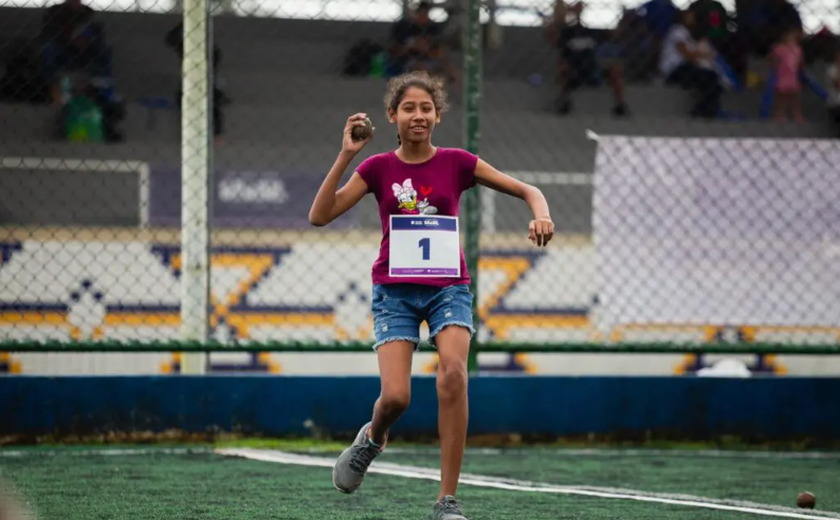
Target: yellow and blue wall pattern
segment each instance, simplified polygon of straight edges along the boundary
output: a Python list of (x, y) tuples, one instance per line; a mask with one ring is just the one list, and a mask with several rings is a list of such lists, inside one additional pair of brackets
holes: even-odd
[[(0, 339), (87, 340), (113, 339), (125, 341), (178, 338), (181, 258), (178, 246), (137, 241), (30, 241), (0, 243)], [(212, 250), (211, 261), (212, 335), (222, 342), (281, 340), (317, 341), (372, 340), (369, 296), (371, 288), (370, 269), (379, 245), (303, 243), (285, 247), (219, 247)], [(595, 297), (594, 250), (590, 244), (560, 245), (544, 252), (531, 249), (484, 251), (479, 264), (481, 339), (524, 342), (602, 341), (605, 336), (591, 325)], [(674, 339), (684, 341), (714, 341), (714, 327), (655, 328), (627, 327), (610, 332), (611, 339)], [(269, 354), (214, 354), (214, 370), (281, 372), (282, 368)], [(539, 368), (520, 354), (500, 361), (499, 368), (533, 372)], [(155, 364), (164, 372), (178, 371), (178, 356), (169, 356)], [(8, 371), (27, 371), (18, 360), (7, 355), (0, 359)], [(690, 359), (675, 366), (678, 372), (692, 369)], [(121, 354), (122, 363), (130, 363), (131, 355)], [(819, 334), (837, 335), (838, 331), (815, 331)]]

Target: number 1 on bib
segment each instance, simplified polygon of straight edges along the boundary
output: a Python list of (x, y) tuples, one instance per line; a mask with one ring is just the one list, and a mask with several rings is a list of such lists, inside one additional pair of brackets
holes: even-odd
[(430, 240), (427, 236), (427, 238), (422, 238), (419, 242), (419, 246), (423, 251), (423, 260), (430, 260)]
[(444, 216), (391, 215), (389, 247), (389, 275), (394, 277), (461, 277), (461, 262), (458, 217)]

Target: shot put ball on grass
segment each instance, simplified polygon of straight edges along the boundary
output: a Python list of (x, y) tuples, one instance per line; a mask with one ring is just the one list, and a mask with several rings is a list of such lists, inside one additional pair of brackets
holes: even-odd
[(357, 141), (361, 141), (368, 138), (371, 134), (373, 130), (372, 122), (369, 118), (365, 118), (364, 122), (364, 126), (357, 126), (353, 127), (351, 134), (353, 140)]
[(803, 508), (814, 509), (816, 501), (815, 495), (810, 492), (803, 492), (798, 494), (797, 501), (797, 507)]

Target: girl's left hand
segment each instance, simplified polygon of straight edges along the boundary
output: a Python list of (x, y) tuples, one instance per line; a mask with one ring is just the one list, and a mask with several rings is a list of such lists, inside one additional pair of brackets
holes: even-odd
[(541, 217), (530, 222), (529, 227), (529, 238), (531, 242), (541, 247), (546, 246), (553, 236), (554, 230), (554, 225), (550, 217)]

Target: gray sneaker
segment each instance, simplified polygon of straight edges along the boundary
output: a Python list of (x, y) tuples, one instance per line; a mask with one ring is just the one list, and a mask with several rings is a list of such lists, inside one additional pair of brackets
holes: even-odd
[(468, 520), (463, 514), (460, 505), (453, 496), (446, 496), (434, 505), (432, 515), (432, 520)]
[(368, 422), (360, 430), (352, 445), (341, 453), (334, 466), (332, 477), (334, 487), (340, 492), (349, 494), (355, 491), (362, 483), (368, 469), (373, 460), (379, 455), (384, 447), (377, 447), (367, 438), (367, 432), (372, 423)]

